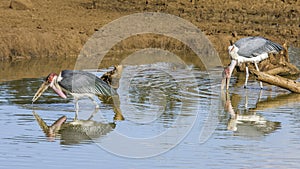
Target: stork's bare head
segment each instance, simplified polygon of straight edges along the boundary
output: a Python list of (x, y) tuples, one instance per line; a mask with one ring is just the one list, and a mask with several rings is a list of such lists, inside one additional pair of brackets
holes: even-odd
[(47, 90), (49, 86), (60, 96), (64, 98), (66, 98), (66, 96), (61, 89), (61, 88), (57, 83), (56, 81), (58, 76), (56, 73), (50, 73), (46, 78), (44, 82), (40, 87), (36, 93), (35, 94), (32, 100), (32, 102), (34, 102), (41, 96), (43, 92)]

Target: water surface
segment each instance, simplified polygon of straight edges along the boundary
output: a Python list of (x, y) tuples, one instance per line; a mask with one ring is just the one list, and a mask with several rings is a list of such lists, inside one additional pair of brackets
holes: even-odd
[[(88, 98), (80, 101), (80, 121), (74, 122), (74, 104), (72, 98), (64, 99), (59, 98), (53, 91), (48, 90), (35, 104), (31, 104), (31, 100), (42, 81), (43, 77), (2, 79), (0, 84), (0, 128), (1, 132), (0, 141), (0, 168), (75, 168), (196, 168), (299, 168), (300, 154), (300, 144), (299, 140), (300, 130), (300, 95), (292, 94), (285, 90), (265, 84), (264, 90), (260, 90), (257, 82), (250, 80), (248, 90), (239, 86), (235, 86), (236, 78), (232, 79), (231, 89), (229, 97), (219, 92), (220, 82), (213, 78), (222, 70), (215, 70), (211, 72), (202, 71), (192, 67), (174, 67), (173, 73), (159, 69), (165, 62), (152, 65), (144, 65), (140, 71), (131, 72), (138, 69), (132, 65), (128, 65), (121, 80), (130, 81), (129, 87), (123, 82), (118, 92), (120, 96), (120, 108), (125, 118), (123, 121), (115, 120), (114, 105), (102, 103), (98, 100), (101, 109), (94, 114), (94, 106)], [(139, 159), (122, 157), (100, 146), (109, 144), (122, 153), (128, 151), (139, 152), (138, 145), (135, 147), (114, 137), (118, 132), (132, 138), (148, 139), (170, 130), (174, 129), (178, 132), (161, 140), (144, 145), (149, 152), (164, 149), (170, 150), (156, 156)], [(37, 121), (37, 117), (50, 127), (59, 119), (64, 118), (68, 119), (58, 133), (48, 134), (41, 129), (42, 122)], [(299, 54), (295, 53), (290, 59), (299, 61)], [(99, 72), (92, 72), (99, 76), (108, 70), (104, 69)], [(178, 140), (178, 144), (169, 149), (174, 140)], [(119, 149), (127, 146), (128, 149)], [(171, 66), (167, 64), (163, 67)], [(178, 119), (182, 120), (179, 124)]]

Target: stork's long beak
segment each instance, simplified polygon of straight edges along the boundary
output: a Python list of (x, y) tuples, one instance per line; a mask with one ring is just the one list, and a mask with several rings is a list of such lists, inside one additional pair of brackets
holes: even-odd
[(35, 102), (42, 94), (45, 90), (47, 90), (50, 84), (46, 81), (40, 86), (40, 88), (38, 90), (35, 94), (32, 100), (32, 102)]
[(226, 85), (226, 90), (228, 90), (229, 86), (230, 78), (224, 77), (223, 78), (221, 84), (221, 90), (225, 90), (224, 89)]
[[(224, 71), (222, 75), (223, 77), (221, 84), (221, 90), (224, 90), (225, 85), (226, 87), (227, 92), (229, 88), (230, 79), (233, 71), (237, 63), (237, 61), (236, 60), (232, 60), (229, 66), (227, 67), (229, 68), (224, 69)], [(225, 70), (228, 69), (230, 70)], [(227, 71), (229, 72), (226, 72)]]
[(225, 68), (222, 74), (223, 78), (221, 84), (221, 90), (225, 90), (224, 89), (226, 85), (226, 91), (228, 91), (229, 87), (230, 80), (231, 74), (227, 74), (231, 71), (229, 69), (229, 72), (226, 72), (228, 68)]

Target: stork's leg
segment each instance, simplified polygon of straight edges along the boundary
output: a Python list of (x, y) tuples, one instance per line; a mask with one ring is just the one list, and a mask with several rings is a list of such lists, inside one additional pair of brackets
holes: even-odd
[(245, 67), (246, 74), (244, 88), (248, 87), (247, 86), (248, 79), (249, 75), (249, 71), (247, 63), (246, 65), (246, 69)]
[(262, 90), (260, 90), (259, 97), (258, 96), (258, 101), (256, 102), (260, 102), (262, 97)]
[[(256, 68), (257, 71), (259, 71), (259, 70), (258, 66), (256, 62), (254, 62), (254, 64)], [(263, 86), (261, 80), (260, 83), (260, 87), (262, 90)]]
[(99, 108), (95, 108), (95, 109), (87, 120), (91, 120), (94, 116), (99, 110)]
[(245, 108), (247, 111), (248, 107), (248, 90), (246, 90), (245, 95)]
[(77, 98), (74, 98), (75, 104), (75, 112), (76, 112), (74, 120), (77, 120), (78, 116), (79, 107), (78, 100)]

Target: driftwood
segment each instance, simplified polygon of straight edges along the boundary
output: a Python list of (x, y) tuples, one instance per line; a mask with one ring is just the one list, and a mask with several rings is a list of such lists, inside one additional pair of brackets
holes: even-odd
[(256, 70), (252, 69), (249, 71), (256, 76), (257, 80), (265, 82), (270, 84), (275, 85), (280, 87), (292, 91), (290, 92), (300, 93), (300, 83), (293, 80), (289, 79), (276, 75), (271, 75), (264, 72), (260, 72)]
[(123, 66), (121, 65), (115, 65), (112, 71), (107, 72), (103, 74), (100, 78), (105, 82), (111, 86), (115, 89), (117, 89), (119, 86), (119, 80), (120, 80), (123, 69)]
[(290, 69), (287, 67), (276, 67), (278, 68), (271, 69), (267, 71), (264, 72), (271, 75), (275, 75), (282, 74), (284, 72), (288, 72)]

